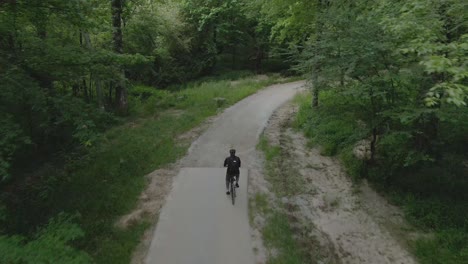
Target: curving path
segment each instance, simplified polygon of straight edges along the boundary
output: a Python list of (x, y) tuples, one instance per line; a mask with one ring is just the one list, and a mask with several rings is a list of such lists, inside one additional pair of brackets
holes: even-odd
[[(174, 180), (172, 189), (160, 214), (159, 219), (146, 260), (146, 264), (251, 264), (255, 263), (252, 249), (249, 228), (248, 214), (247, 183), (249, 160), (244, 159), (256, 146), (260, 134), (266, 125), (274, 110), (292, 98), (299, 89), (303, 86), (304, 82), (300, 81), (286, 84), (273, 85), (243, 100), (229, 108), (214, 121), (208, 130), (193, 143), (188, 154), (182, 161), (183, 168)], [(237, 154), (242, 160), (242, 167), (240, 185), (235, 207), (230, 202), (229, 197), (225, 195), (223, 162), (231, 147), (237, 149)]]

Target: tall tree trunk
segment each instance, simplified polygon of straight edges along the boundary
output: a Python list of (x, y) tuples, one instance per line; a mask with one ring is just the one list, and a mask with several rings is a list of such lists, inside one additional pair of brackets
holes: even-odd
[(371, 154), (370, 161), (371, 162), (373, 163), (375, 159), (376, 150), (377, 134), (377, 128), (374, 127), (372, 130), (372, 138), (371, 142), (370, 147)]
[(112, 94), (113, 88), (114, 86), (112, 82), (107, 84), (109, 85), (108, 93), (108, 97), (107, 99), (108, 103), (106, 103), (110, 106), (112, 106)]
[(376, 143), (378, 135), (378, 128), (379, 124), (378, 119), (378, 108), (374, 92), (373, 86), (370, 86), (369, 92), (368, 93), (370, 100), (372, 115), (371, 119), (372, 131), (372, 138), (370, 146), (371, 156), (369, 162), (373, 163), (375, 159), (376, 149)]
[[(344, 66), (340, 63), (340, 67), (339, 65), (340, 71), (340, 88), (342, 89), (344, 88), (345, 72)], [(341, 47), (339, 47), (338, 54), (338, 58), (340, 58), (342, 56)]]
[(73, 96), (78, 97), (79, 87), (80, 86), (76, 83), (72, 85)]
[(259, 45), (256, 49), (255, 62), (255, 71), (257, 74), (261, 73), (262, 69), (262, 62), (264, 54), (262, 49)]
[(315, 73), (312, 79), (312, 107), (316, 108), (316, 106), (317, 108), (319, 103), (318, 96), (319, 98), (319, 93), (318, 80), (317, 82), (318, 77)]
[[(318, 11), (316, 19), (316, 34), (315, 45), (314, 56), (319, 56), (320, 52), (320, 42), (322, 38), (324, 22), (323, 14), (327, 8), (331, 5), (329, 0), (318, 0)], [(319, 80), (321, 72), (321, 68), (320, 61), (316, 61), (312, 69), (312, 87), (313, 91), (312, 96), (312, 107), (318, 107), (319, 103), (319, 95), (321, 87), (320, 86)]]
[[(42, 43), (39, 46), (39, 51), (37, 55), (42, 56), (46, 56), (47, 52), (45, 46), (45, 42), (47, 38), (47, 24), (48, 20), (46, 11), (35, 9), (36, 10), (34, 18), (34, 25), (36, 29), (37, 35)], [(49, 95), (54, 95), (55, 93), (53, 85), (53, 79), (51, 75), (47, 70), (41, 69), (32, 69), (31, 75), (38, 81), (39, 85), (47, 91)]]
[(95, 82), (96, 90), (96, 94), (99, 108), (102, 109), (104, 109), (103, 98), (103, 94), (101, 85), (101, 81), (98, 79), (96, 79)]
[[(123, 53), (123, 43), (122, 24), (123, 0), (111, 0), (112, 14), (113, 32), (114, 52), (121, 54)], [(116, 95), (115, 93), (116, 99), (117, 109), (120, 114), (126, 114), (128, 110), (127, 91), (125, 84), (123, 80), (125, 76), (125, 72), (123, 70), (121, 71), (122, 77), (117, 82), (115, 87), (116, 89)]]
[(232, 68), (234, 71), (236, 64), (235, 66), (236, 60), (236, 55), (237, 57), (236, 50), (236, 46), (233, 46), (232, 49), (232, 55), (231, 60), (232, 58), (231, 62), (232, 64)]
[(83, 76), (82, 80), (82, 84), (83, 94), (86, 102), (89, 102), (89, 96), (87, 84), (85, 79)]
[[(312, 96), (312, 107), (316, 108), (319, 104), (319, 94), (320, 90), (319, 77), (321, 70), (320, 62), (316, 60), (313, 66), (312, 71), (312, 87), (313, 91)], [(314, 56), (318, 57), (320, 52), (319, 47), (322, 36), (323, 24), (322, 18), (322, 14), (325, 8), (326, 1), (322, 0), (319, 0), (318, 3), (319, 4), (318, 8), (318, 12), (316, 20), (316, 34)]]
[[(312, 74), (312, 107), (316, 108), (319, 104), (319, 94), (320, 90), (319, 77), (321, 69), (319, 62), (316, 61), (314, 67), (313, 65)], [(317, 37), (315, 51), (315, 56), (318, 56), (319, 52), (317, 47), (320, 40), (320, 34), (322, 33), (318, 33)]]
[[(94, 85), (96, 90), (96, 98), (99, 108), (104, 109), (104, 101), (101, 83), (101, 81), (99, 77), (95, 77), (91, 72), (90, 74), (89, 78), (90, 92), (91, 96), (92, 94), (92, 84), (94, 81)], [(82, 32), (80, 29), (80, 43), (85, 46), (85, 47), (91, 51), (93, 51), (94, 50), (92, 46), (91, 40), (88, 32), (84, 31)]]

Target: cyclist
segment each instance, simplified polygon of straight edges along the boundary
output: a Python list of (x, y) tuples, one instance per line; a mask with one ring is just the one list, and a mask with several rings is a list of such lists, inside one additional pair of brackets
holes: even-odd
[(240, 186), (238, 185), (240, 172), (239, 168), (241, 167), (241, 162), (240, 158), (235, 155), (236, 151), (235, 149), (232, 149), (228, 152), (230, 152), (230, 156), (225, 159), (224, 163), (224, 167), (227, 167), (226, 178), (226, 187), (227, 191), (226, 194), (228, 195), (230, 194), (229, 185), (231, 177), (236, 177), (236, 183), (235, 187), (237, 188)]

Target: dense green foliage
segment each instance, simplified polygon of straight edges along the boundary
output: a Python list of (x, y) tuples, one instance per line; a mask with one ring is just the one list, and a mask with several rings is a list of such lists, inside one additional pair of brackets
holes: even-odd
[[(312, 142), (322, 144), (325, 155), (339, 154), (354, 178), (367, 177), (404, 207), (410, 220), (423, 229), (435, 231), (435, 239), (415, 242), (415, 252), (424, 263), (459, 263), (467, 260), (468, 208), (467, 181), (468, 112), (466, 106), (468, 91), (468, 5), (462, 0), (355, 1), (335, 0), (160, 0), (156, 1), (94, 0), (10, 0), (0, 2), (0, 248), (5, 261), (16, 263), (39, 263), (45, 259), (63, 258), (58, 252), (65, 252), (71, 262), (125, 262), (146, 226), (144, 222), (123, 231), (113, 228), (114, 219), (132, 208), (145, 182), (142, 175), (180, 156), (187, 147), (175, 144), (174, 138), (216, 112), (220, 105), (213, 103), (213, 97), (225, 97), (230, 105), (259, 88), (267, 82), (243, 81), (233, 90), (229, 79), (210, 81), (208, 77), (233, 70), (299, 72), (307, 76), (312, 89), (298, 116), (297, 125), (305, 130)], [(357, 141), (366, 144), (371, 152), (367, 160), (358, 160), (352, 152)], [(23, 255), (37, 248), (40, 253), (30, 259)], [(197, 78), (203, 79), (189, 85), (180, 85)], [(245, 71), (232, 74), (245, 77)]]
[(83, 237), (83, 232), (77, 225), (72, 223), (72, 218), (64, 215), (60, 215), (49, 222), (46, 227), (37, 232), (33, 240), (27, 241), (24, 237), (18, 236), (8, 237), (4, 236), (0, 236), (0, 247), (2, 255), (0, 259), (5, 263), (81, 263), (90, 263), (91, 259), (89, 255), (74, 248), (66, 243), (77, 239)]
[[(187, 145), (175, 143), (175, 137), (193, 127), (225, 106), (230, 105), (269, 83), (271, 78), (263, 81), (251, 79), (238, 81), (236, 86), (231, 85), (231, 80), (267, 70), (271, 60), (268, 54), (266, 35), (256, 31), (257, 18), (246, 5), (246, 1), (177, 0), (169, 1), (81, 0), (61, 1), (53, 0), (37, 1), (14, 0), (0, 2), (0, 246), (0, 262), (17, 263), (41, 263), (54, 259), (61, 263), (70, 262), (126, 263), (147, 224), (142, 222), (123, 231), (113, 227), (116, 218), (132, 209), (139, 194), (146, 184), (142, 176), (160, 166), (173, 161), (185, 152)], [(196, 78), (219, 75), (226, 72), (230, 73), (214, 80), (205, 79), (188, 85), (181, 85)], [(213, 101), (214, 96), (226, 98), (222, 105)], [(65, 217), (77, 213), (76, 218)], [(38, 252), (30, 255), (35, 248)]]
[[(150, 87), (137, 86), (129, 90), (133, 119), (128, 122), (110, 129), (99, 135), (93, 145), (88, 147), (85, 155), (81, 152), (67, 155), (63, 165), (50, 164), (37, 171), (35, 180), (30, 178), (26, 186), (10, 186), (2, 192), (6, 209), (1, 220), (3, 230), (8, 236), (17, 232), (27, 235), (32, 234), (39, 238), (25, 244), (29, 239), (17, 237), (1, 236), (0, 250), (15, 249), (10, 255), (0, 255), (0, 261), (7, 261), (11, 258), (14, 263), (39, 263), (34, 259), (24, 259), (17, 257), (30, 250), (28, 247), (42, 243), (42, 232), (47, 235), (46, 239), (57, 239), (57, 244), (46, 243), (38, 249), (45, 258), (62, 258), (60, 261), (81, 263), (91, 258), (68, 247), (66, 243), (74, 241), (77, 246), (92, 256), (93, 261), (100, 263), (128, 263), (133, 250), (147, 226), (145, 222), (135, 224), (126, 229), (116, 228), (114, 224), (117, 218), (131, 210), (135, 205), (138, 197), (145, 186), (146, 181), (144, 175), (164, 165), (174, 161), (186, 152), (190, 142), (177, 140), (178, 136), (194, 127), (210, 116), (253, 93), (264, 86), (281, 80), (274, 76), (260, 80), (253, 76), (240, 79), (234, 83), (229, 79), (212, 80), (190, 84), (175, 92), (155, 90)], [(46, 225), (49, 218), (61, 212), (73, 213), (78, 212), (79, 216), (72, 218), (60, 218), (54, 221), (55, 225), (59, 225), (61, 234), (48, 227), (39, 233), (35, 232), (37, 227)], [(60, 247), (67, 250), (70, 260), (50, 251)], [(222, 95), (227, 101), (220, 107), (214, 99)]]
[[(67, 151), (76, 145), (91, 146), (95, 136), (117, 122), (111, 113), (126, 114), (129, 108), (126, 95), (133, 84), (144, 84), (164, 88), (172, 84), (179, 84), (207, 74), (234, 69), (247, 69), (261, 71), (264, 60), (268, 59), (265, 51), (258, 46), (255, 26), (257, 22), (253, 16), (248, 16), (243, 1), (201, 1), (195, 0), (173, 1), (96, 1), (92, 0), (86, 1), (30, 1), (15, 0), (0, 3), (0, 78), (1, 100), (0, 122), (1, 139), (0, 178), (6, 179), (15, 174), (21, 174), (26, 167), (33, 168), (60, 151)], [(115, 27), (115, 14), (121, 15), (121, 28)], [(111, 10), (111, 4), (116, 5), (122, 2), (120, 13)], [(38, 160), (29, 166), (23, 166), (31, 160)], [(122, 31), (117, 37), (114, 33)]]
[[(296, 121), (313, 143), (322, 145), (324, 154), (330, 155), (339, 154), (351, 175), (355, 178), (365, 177), (372, 181), (376, 187), (390, 195), (396, 203), (403, 207), (410, 221), (425, 231), (435, 231), (435, 238), (415, 242), (415, 253), (423, 263), (464, 263), (468, 261), (468, 192), (467, 169), (468, 151), (468, 110), (466, 106), (468, 94), (468, 41), (467, 6), (464, 1), (414, 1), (328, 1), (323, 1), (317, 10), (316, 28), (304, 44), (304, 49), (298, 54), (299, 68), (310, 74), (314, 92), (302, 102), (302, 106)], [(353, 152), (358, 145), (365, 147), (369, 154), (358, 159)]]

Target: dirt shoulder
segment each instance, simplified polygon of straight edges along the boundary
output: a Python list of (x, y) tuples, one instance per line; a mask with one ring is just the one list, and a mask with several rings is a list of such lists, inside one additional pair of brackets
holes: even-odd
[[(265, 240), (265, 228), (268, 224), (269, 213), (259, 205), (259, 195), (266, 195), (273, 211), (279, 211), (286, 215), (297, 246), (309, 263), (416, 263), (406, 248), (404, 236), (407, 231), (411, 229), (405, 222), (399, 209), (391, 205), (368, 186), (365, 182), (358, 185), (352, 183), (337, 158), (321, 156), (319, 149), (307, 147), (307, 140), (301, 133), (291, 129), (291, 122), (297, 110), (293, 104), (287, 104), (276, 111), (270, 119), (267, 127), (264, 132), (265, 138), (274, 157), (267, 157), (264, 173), (251, 173), (250, 185), (251, 205), (253, 209), (252, 221), (253, 233)], [(278, 250), (271, 246), (259, 250), (258, 263), (265, 263), (265, 258), (274, 259), (278, 257)]]

